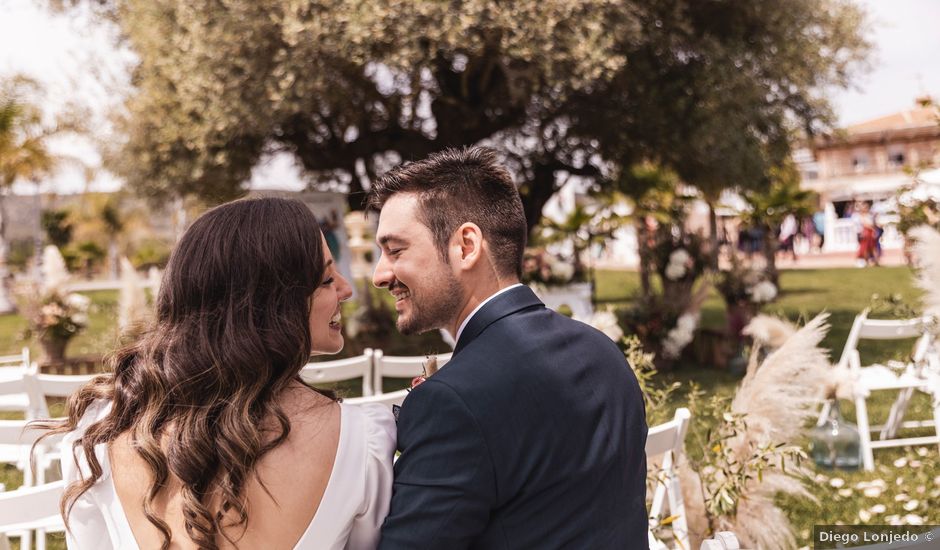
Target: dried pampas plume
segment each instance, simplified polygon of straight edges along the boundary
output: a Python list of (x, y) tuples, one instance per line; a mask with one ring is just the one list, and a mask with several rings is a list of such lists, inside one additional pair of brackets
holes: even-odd
[(754, 342), (765, 348), (772, 350), (779, 348), (797, 331), (797, 327), (788, 321), (774, 316), (761, 314), (756, 316), (742, 331), (743, 334), (752, 338)]
[[(828, 353), (818, 346), (828, 330), (828, 314), (823, 312), (793, 334), (786, 342), (768, 356), (757, 369), (744, 379), (731, 404), (732, 412), (745, 415), (746, 429), (727, 442), (740, 461), (745, 461), (755, 448), (768, 442), (786, 442), (792, 444), (800, 439), (808, 419), (815, 418), (822, 397), (821, 392), (831, 373)], [(740, 538), (743, 546), (772, 550), (796, 547), (790, 521), (774, 504), (775, 493), (782, 492), (806, 498), (813, 498), (799, 479), (792, 477), (794, 473), (806, 475), (808, 471), (793, 464), (786, 464), (786, 473), (776, 469), (765, 471), (762, 482), (755, 479), (753, 488), (739, 503), (736, 517), (724, 519), (724, 528), (734, 531)]]
[(923, 225), (910, 230), (910, 235), (914, 238), (915, 242), (913, 249), (919, 269), (918, 271), (917, 284), (925, 291), (924, 300), (924, 314), (940, 317), (940, 232), (929, 226)]
[(140, 330), (148, 319), (149, 313), (145, 292), (140, 278), (135, 268), (125, 256), (120, 259), (120, 275), (121, 285), (119, 297), (119, 326), (122, 334), (131, 335)]
[[(785, 442), (791, 444), (801, 438), (808, 419), (815, 418), (824, 383), (831, 375), (828, 354), (818, 346), (828, 330), (828, 314), (823, 313), (792, 334), (742, 381), (731, 404), (731, 413), (743, 415), (745, 429), (726, 441), (727, 448), (731, 449), (735, 463), (743, 465), (761, 444)], [(785, 469), (764, 469), (761, 479), (752, 479), (739, 499), (736, 515), (716, 517), (716, 530), (733, 531), (741, 541), (742, 547), (772, 550), (783, 550), (797, 547), (790, 520), (773, 502), (778, 491), (814, 500), (800, 479), (810, 471), (789, 461)], [(677, 463), (692, 548), (697, 548), (708, 534), (710, 527), (703, 492), (703, 479), (683, 455)], [(791, 325), (765, 317), (755, 326), (766, 334)]]
[(62, 255), (59, 249), (53, 245), (48, 245), (43, 249), (41, 270), (42, 278), (42, 290), (44, 293), (65, 292), (64, 286), (69, 277), (69, 273)]

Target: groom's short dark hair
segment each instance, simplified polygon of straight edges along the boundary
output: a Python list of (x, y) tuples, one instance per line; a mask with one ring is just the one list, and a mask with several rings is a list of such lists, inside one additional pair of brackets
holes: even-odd
[(407, 163), (388, 172), (372, 184), (367, 205), (373, 210), (380, 211), (388, 199), (399, 193), (414, 193), (419, 199), (419, 221), (429, 228), (443, 261), (448, 262), (447, 247), (450, 238), (461, 224), (471, 222), (479, 226), (492, 251), (493, 261), (500, 276), (521, 276), (521, 264), (527, 237), (527, 227), (521, 199), (506, 168), (498, 162), (496, 153), (491, 149), (483, 147), (445, 149), (419, 161)]

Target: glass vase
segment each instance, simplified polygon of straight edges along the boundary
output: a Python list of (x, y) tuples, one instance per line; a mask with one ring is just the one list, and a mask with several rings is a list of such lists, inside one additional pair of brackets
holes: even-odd
[(829, 469), (856, 470), (861, 466), (861, 449), (859, 432), (856, 426), (843, 418), (840, 411), (838, 400), (831, 399), (828, 415), (822, 423), (813, 428), (811, 435), (811, 456), (817, 466)]

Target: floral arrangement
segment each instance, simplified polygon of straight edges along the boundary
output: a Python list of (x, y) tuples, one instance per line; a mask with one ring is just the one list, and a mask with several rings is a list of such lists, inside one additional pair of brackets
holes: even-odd
[(751, 304), (758, 307), (775, 300), (778, 294), (777, 286), (771, 280), (765, 271), (747, 267), (736, 256), (732, 256), (730, 269), (721, 271), (717, 279), (716, 288), (729, 306), (739, 304)]
[(584, 280), (584, 273), (577, 271), (575, 263), (566, 261), (544, 249), (527, 249), (523, 257), (522, 282), (526, 284), (539, 284), (549, 286), (562, 285), (574, 282), (580, 282)]
[(65, 294), (57, 291), (43, 293), (35, 310), (29, 317), (30, 331), (41, 338), (49, 338), (65, 340), (70, 339), (87, 326), (90, 303), (90, 299), (83, 295), (75, 293)]
[(620, 343), (624, 337), (624, 333), (614, 312), (607, 310), (595, 312), (590, 319), (584, 320), (584, 322), (603, 333), (616, 343)]
[(693, 260), (690, 254), (683, 248), (678, 248), (671, 252), (664, 270), (664, 274), (665, 278), (671, 281), (677, 281), (684, 278), (694, 266)]
[(80, 294), (66, 292), (65, 285), (69, 275), (63, 258), (57, 247), (51, 245), (46, 247), (43, 253), (42, 282), (38, 287), (33, 285), (20, 296), (25, 298), (22, 308), (28, 321), (28, 327), (24, 333), (24, 337), (36, 336), (45, 348), (46, 360), (58, 361), (62, 360), (66, 343), (88, 325), (88, 314), (91, 303), (89, 298)]
[(662, 353), (666, 358), (673, 359), (677, 359), (680, 355), (683, 349), (693, 340), (695, 331), (698, 326), (699, 320), (699, 312), (685, 312), (677, 319), (675, 327), (668, 332), (662, 343)]

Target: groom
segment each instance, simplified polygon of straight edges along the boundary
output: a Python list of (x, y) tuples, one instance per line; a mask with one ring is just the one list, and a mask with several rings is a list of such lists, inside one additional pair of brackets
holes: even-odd
[(398, 427), (398, 458), (390, 513), (383, 526), (380, 549), (502, 550), (571, 548), (596, 550), (647, 548), (645, 421), (643, 397), (623, 354), (609, 338), (592, 328), (547, 309), (519, 279), (527, 231), (521, 201), (509, 175), (489, 149), (450, 149), (394, 170), (373, 184), (369, 205), (380, 212), (377, 240), (383, 252), (374, 275), (374, 285), (387, 288), (396, 298), (397, 326), (404, 335), (445, 328), (457, 339), (452, 361), (410, 393), (401, 408)]

